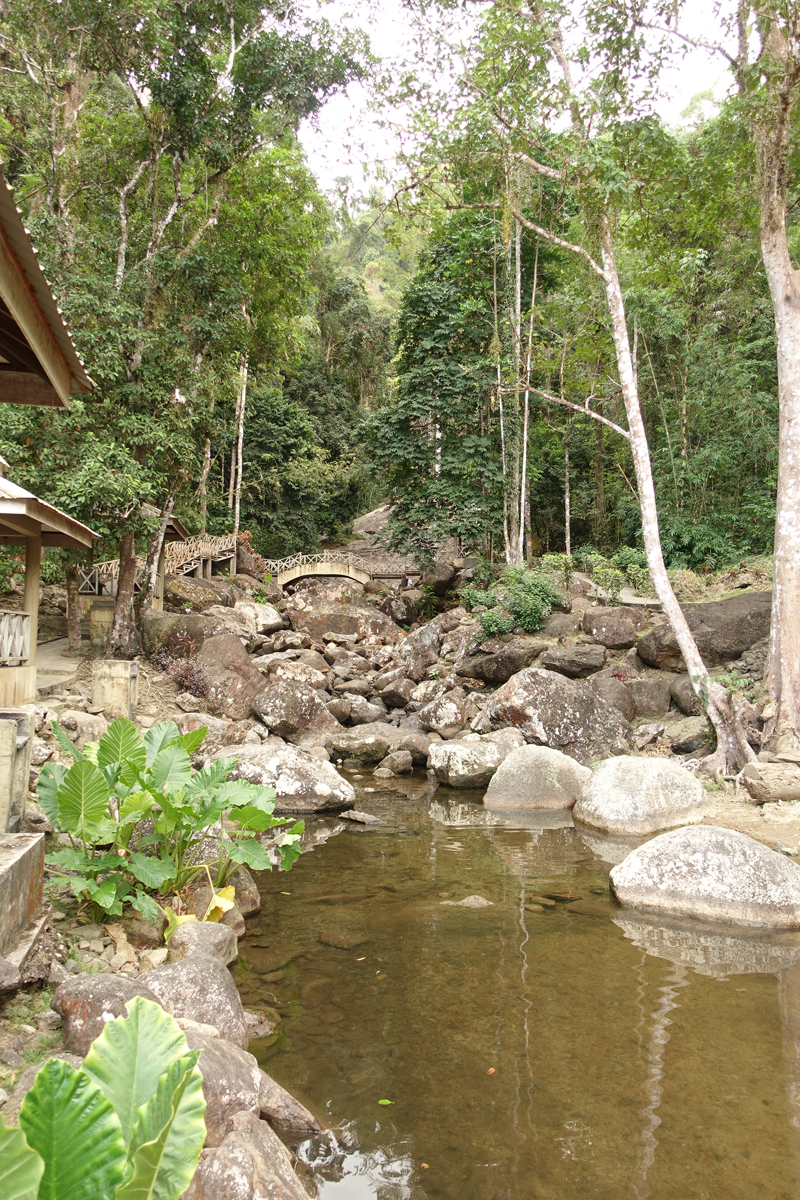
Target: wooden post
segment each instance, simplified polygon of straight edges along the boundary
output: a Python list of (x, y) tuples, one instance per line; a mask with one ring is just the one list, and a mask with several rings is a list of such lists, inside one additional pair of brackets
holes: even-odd
[(157, 581), (152, 601), (152, 609), (155, 611), (163, 611), (165, 590), (165, 549), (166, 543), (162, 544), (159, 557)]
[(23, 611), (30, 614), (30, 651), (27, 666), (35, 668), (38, 627), (38, 615), (42, 543), (41, 534), (26, 538), (26, 550), (23, 607)]

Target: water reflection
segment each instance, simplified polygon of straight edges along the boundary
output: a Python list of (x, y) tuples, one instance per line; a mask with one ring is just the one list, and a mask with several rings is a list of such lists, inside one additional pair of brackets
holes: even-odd
[(649, 955), (691, 968), (697, 973), (725, 981), (729, 976), (757, 973), (777, 973), (796, 964), (800, 956), (800, 933), (772, 934), (741, 930), (735, 927), (695, 921), (666, 920), (626, 910), (617, 910), (612, 916), (613, 921), (633, 943)]

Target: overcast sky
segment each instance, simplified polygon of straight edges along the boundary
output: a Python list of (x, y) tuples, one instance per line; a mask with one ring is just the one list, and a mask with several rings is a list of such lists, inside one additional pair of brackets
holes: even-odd
[[(299, 135), (309, 163), (323, 190), (331, 190), (337, 177), (350, 176), (356, 191), (368, 190), (363, 167), (366, 161), (368, 173), (377, 161), (392, 162), (394, 142), (379, 126), (377, 115), (369, 111), (369, 95), (364, 85), (352, 84), (346, 93), (329, 101), (314, 124), (305, 121)], [(373, 53), (387, 66), (398, 66), (411, 51), (411, 30), (409, 17), (400, 0), (368, 0), (347, 4), (342, 0), (331, 0), (320, 7), (330, 21), (344, 21), (369, 33)], [(680, 125), (682, 113), (698, 93), (712, 89), (720, 99), (728, 87), (729, 77), (722, 59), (703, 51), (693, 50), (663, 80), (670, 99), (658, 107), (663, 119), (671, 125)], [(693, 0), (689, 9), (694, 33), (699, 30), (709, 41), (716, 36), (710, 0)]]

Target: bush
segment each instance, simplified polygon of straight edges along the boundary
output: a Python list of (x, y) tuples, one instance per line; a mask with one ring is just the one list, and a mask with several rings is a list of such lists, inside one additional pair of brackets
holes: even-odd
[(481, 641), (490, 636), (500, 636), (518, 627), (529, 633), (535, 632), (543, 625), (554, 608), (564, 605), (567, 599), (562, 590), (543, 574), (520, 566), (507, 568), (501, 581), (489, 592), (475, 591), (472, 604), (485, 604), (489, 611), (479, 614), (478, 619), (482, 631)]
[(559, 581), (563, 581), (563, 585), (568, 592), (572, 586), (574, 570), (574, 562), (572, 556), (565, 554), (547, 553), (542, 556), (540, 563), (541, 569), (545, 572), (556, 576)]
[(581, 571), (591, 571), (591, 562), (594, 557), (602, 557), (597, 549), (591, 544), (586, 544), (582, 544), (573, 550), (572, 557), (574, 563)]
[(642, 568), (632, 563), (628, 568), (626, 573), (627, 579), (638, 595), (652, 595), (655, 590), (647, 567)]
[(593, 573), (593, 580), (596, 586), (607, 593), (608, 603), (613, 604), (619, 603), (621, 589), (625, 584), (625, 577), (622, 572), (612, 567), (596, 567)]
[(647, 569), (647, 559), (645, 550), (628, 546), (622, 546), (614, 555), (611, 561), (613, 565), (621, 571), (627, 576), (629, 572), (629, 568), (633, 566), (642, 569)]

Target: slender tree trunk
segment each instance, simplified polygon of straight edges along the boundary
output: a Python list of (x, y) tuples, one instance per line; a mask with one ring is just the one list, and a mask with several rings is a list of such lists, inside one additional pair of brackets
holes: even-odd
[(236, 476), (234, 510), (234, 533), (238, 534), (240, 521), (243, 462), (243, 441), (248, 370), (248, 360), (246, 354), (241, 367), (241, 384), (238, 408), (238, 421), (236, 455)]
[(595, 491), (595, 503), (592, 521), (593, 535), (595, 543), (599, 544), (602, 536), (604, 521), (605, 493), (604, 488), (605, 466), (604, 437), (604, 426), (598, 421), (596, 425), (596, 443), (594, 463)]
[(136, 560), (134, 534), (129, 531), (122, 535), (120, 546), (118, 586), (111, 633), (107, 652), (108, 656), (123, 658), (132, 658), (138, 653), (139, 645), (134, 618), (133, 605), (136, 570)]
[[(231, 454), (228, 491), (228, 508), (232, 510), (234, 501), (234, 489), (236, 470), (236, 442), (232, 444)], [(238, 400), (235, 419), (238, 428)]]
[(626, 412), (641, 512), (643, 536), (649, 571), (666, 617), (672, 629), (696, 692), (716, 732), (718, 749), (704, 764), (713, 772), (732, 770), (756, 758), (746, 739), (742, 723), (726, 690), (709, 675), (668, 578), (661, 549), (656, 500), (648, 445), (636, 386), (621, 287), (617, 269), (609, 217), (605, 211), (601, 217), (601, 243), (605, 285), (618, 371)]
[(81, 640), (80, 625), (80, 610), (78, 568), (76, 563), (68, 559), (65, 566), (67, 599), (67, 628), (70, 651), (80, 651)]
[(207, 483), (211, 465), (211, 445), (210, 438), (207, 438), (204, 446), (203, 465), (199, 482), (198, 491), (200, 503), (200, 534), (205, 536), (207, 521)]
[(570, 463), (569, 442), (565, 437), (564, 450), (565, 474), (565, 552), (567, 556), (571, 556), (571, 503), (570, 480)]
[(140, 592), (135, 601), (135, 611), (140, 622), (151, 607), (158, 577), (159, 565), (169, 522), (173, 512), (176, 495), (188, 472), (184, 469), (177, 473), (161, 511), (159, 525), (149, 544)]

